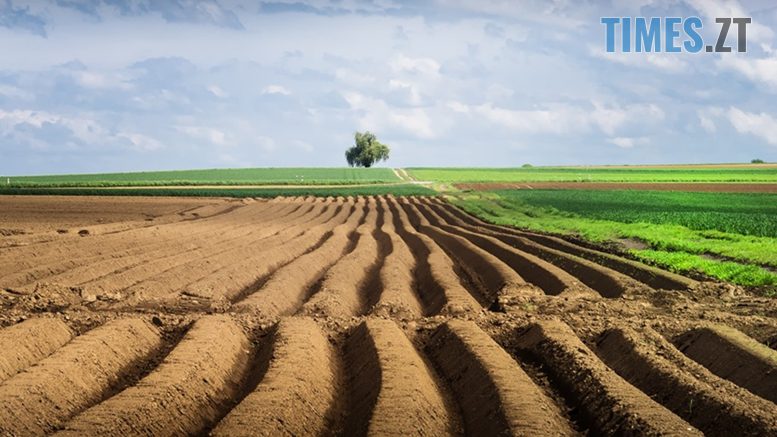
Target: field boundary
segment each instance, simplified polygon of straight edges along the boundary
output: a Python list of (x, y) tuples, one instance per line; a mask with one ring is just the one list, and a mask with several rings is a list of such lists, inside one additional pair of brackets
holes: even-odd
[(777, 183), (760, 183), (740, 182), (720, 183), (698, 182), (687, 183), (683, 182), (560, 182), (522, 182), (520, 183), (454, 183), (454, 187), (461, 190), (467, 190), (486, 191), (508, 189), (564, 189), (587, 190), (627, 190), (650, 191), (674, 191), (697, 192), (742, 193), (777, 193)]

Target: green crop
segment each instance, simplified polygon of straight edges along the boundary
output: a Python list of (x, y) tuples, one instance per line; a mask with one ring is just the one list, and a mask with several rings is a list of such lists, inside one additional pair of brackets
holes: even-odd
[(777, 237), (777, 194), (759, 193), (708, 193), (618, 190), (546, 190), (499, 190), (499, 195), (505, 199), (522, 202), (537, 207), (552, 208), (590, 218), (627, 223), (647, 223), (680, 225), (695, 230), (706, 230), (767, 237)]
[(313, 196), (322, 197), (382, 195), (409, 196), (424, 196), (437, 195), (435, 191), (417, 184), (394, 184), (390, 185), (368, 185), (353, 187), (312, 187), (272, 188), (128, 188), (0, 188), (0, 195), (63, 195), (86, 196), (180, 196), (201, 197), (272, 198), (280, 196)]
[(452, 183), (475, 182), (500, 182), (509, 183), (514, 182), (589, 182), (777, 182), (777, 167), (727, 168), (696, 168), (692, 166), (684, 166), (680, 168), (646, 168), (634, 167), (630, 168), (618, 167), (611, 168), (603, 167), (539, 167), (493, 168), (408, 168), (407, 172), (417, 180)]
[(102, 187), (125, 186), (232, 185), (330, 185), (396, 183), (401, 181), (391, 169), (387, 168), (252, 168), (248, 169), (218, 169), (150, 172), (61, 175), (10, 177), (10, 185), (6, 186), (9, 178), (0, 179), (0, 187)]

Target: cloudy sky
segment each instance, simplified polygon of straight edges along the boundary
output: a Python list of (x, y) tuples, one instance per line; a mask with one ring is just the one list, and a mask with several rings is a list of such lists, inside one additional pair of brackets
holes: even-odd
[[(777, 8), (773, 0), (305, 0), (262, 2), (233, 0), (0, 0), (0, 175), (69, 173), (256, 166), (341, 166), (354, 131), (370, 130), (393, 149), (389, 166), (480, 166), (620, 164), (777, 161)], [(705, 44), (714, 43), (719, 28), (714, 17), (753, 17), (748, 33), (748, 54), (606, 53), (603, 17), (702, 17)], [(727, 44), (737, 47), (733, 31)]]

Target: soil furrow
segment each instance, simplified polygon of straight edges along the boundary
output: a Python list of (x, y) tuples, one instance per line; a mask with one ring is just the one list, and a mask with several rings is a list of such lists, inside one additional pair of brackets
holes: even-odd
[[(128, 270), (107, 277), (81, 284), (84, 288), (98, 292), (110, 292), (124, 290), (129, 294), (148, 288), (143, 286), (143, 280), (149, 280), (154, 281), (156, 275), (162, 275), (161, 280), (157, 280), (151, 287), (164, 283), (164, 274), (174, 275), (181, 268), (185, 269), (188, 264), (211, 260), (207, 257), (219, 256), (218, 255), (243, 248), (250, 250), (252, 240), (240, 244), (230, 241), (215, 243), (211, 246), (204, 245), (199, 249), (169, 256), (158, 260), (150, 260)], [(280, 232), (296, 233), (298, 226), (326, 214), (325, 212), (326, 206), (319, 205), (306, 214), (292, 221), (293, 226), (288, 227), (282, 222), (268, 228), (266, 233), (260, 232), (264, 239), (272, 241), (280, 239)], [(169, 290), (155, 290), (155, 294), (164, 294), (170, 292)], [(237, 241), (244, 236), (239, 235)], [(191, 277), (190, 282), (197, 278)], [(198, 268), (202, 269), (201, 264)]]
[(480, 220), (452, 205), (439, 199), (433, 200), (459, 219), (471, 226), (496, 232), (523, 237), (543, 246), (565, 252), (578, 257), (586, 259), (626, 275), (651, 287), (657, 289), (686, 290), (694, 286), (698, 283), (692, 279), (611, 254), (583, 247), (559, 238), (492, 224)]
[(395, 199), (389, 198), (388, 204), (391, 209), (395, 222), (395, 227), (408, 247), (416, 257), (417, 263), (415, 279), (417, 286), (418, 293), (424, 305), (424, 314), (428, 316), (439, 314), (460, 314), (481, 309), (481, 305), (461, 283), (459, 278), (455, 271), (454, 263), (434, 241), (426, 235), (420, 234), (411, 226), (410, 221), (406, 213), (397, 203)]
[(150, 275), (145, 275), (141, 280), (137, 280), (123, 291), (130, 295), (152, 293), (158, 296), (163, 296), (171, 294), (200, 279), (206, 277), (212, 273), (233, 264), (235, 260), (243, 259), (246, 253), (255, 251), (257, 245), (269, 249), (297, 237), (311, 227), (329, 222), (339, 211), (342, 205), (336, 204), (326, 204), (325, 211), (310, 220), (290, 226), (275, 233), (271, 237), (261, 238), (257, 240), (247, 237), (239, 244), (219, 244), (220, 252), (212, 253), (204, 253), (198, 257), (189, 257), (160, 272)]
[[(8, 260), (16, 263), (8, 270), (17, 271), (35, 267), (38, 263), (55, 262), (61, 259), (64, 254), (72, 255), (74, 251), (82, 258), (103, 254), (105, 247), (95, 243), (101, 239), (118, 240), (127, 239), (130, 243), (137, 239), (136, 245), (144, 244), (142, 239), (144, 235), (154, 234), (161, 238), (166, 237), (173, 239), (178, 235), (176, 229), (205, 228), (214, 223), (224, 223), (225, 219), (243, 214), (252, 208), (263, 208), (262, 204), (249, 207), (242, 207), (225, 216), (211, 217), (196, 220), (182, 221), (130, 230), (122, 233), (91, 236), (85, 239), (75, 235), (65, 234), (64, 237), (69, 237), (70, 243), (65, 247), (58, 241), (53, 241), (43, 244), (31, 246), (25, 246), (14, 248), (0, 255), (0, 260), (5, 261), (7, 257), (13, 257)], [(0, 275), (5, 275), (7, 270), (5, 263), (0, 263)]]
[(391, 241), (392, 252), (386, 256), (380, 270), (379, 275), (382, 290), (378, 302), (369, 312), (380, 316), (393, 317), (401, 319), (409, 319), (423, 316), (423, 309), (415, 291), (416, 286), (414, 277), (417, 266), (416, 260), (408, 247), (397, 233), (392, 212), (384, 199), (379, 198), (379, 205), (384, 212), (382, 230)]
[[(48, 282), (80, 286), (90, 288), (92, 293), (105, 293), (115, 291), (137, 282), (138, 277), (151, 269), (179, 265), (190, 260), (198, 259), (209, 253), (222, 253), (241, 245), (247, 245), (246, 240), (251, 241), (250, 237), (260, 238), (269, 236), (275, 231), (281, 230), (283, 225), (281, 221), (272, 227), (258, 229), (249, 223), (225, 226), (216, 230), (210, 229), (203, 233), (187, 234), (184, 251), (179, 245), (172, 245), (169, 241), (153, 242), (132, 250), (119, 250), (86, 260), (80, 265), (50, 276), (38, 277), (33, 284), (44, 279)], [(110, 247), (123, 246), (119, 241), (106, 240), (104, 243)], [(142, 236), (148, 241), (154, 241), (150, 236)], [(59, 270), (55, 267), (52, 272)]]
[(357, 228), (358, 242), (352, 251), (338, 260), (336, 264), (330, 268), (323, 277), (319, 291), (308, 300), (300, 310), (299, 314), (308, 316), (321, 315), (332, 317), (349, 317), (361, 314), (368, 304), (368, 298), (362, 294), (376, 268), (380, 266), (381, 254), (379, 246), (373, 234), (377, 228), (378, 218), (378, 210), (374, 199), (370, 199), (365, 222)]
[(547, 321), (534, 324), (518, 339), (518, 344), (521, 349), (527, 351), (545, 365), (552, 378), (560, 385), (566, 396), (582, 410), (584, 420), (594, 428), (597, 434), (605, 436), (703, 436), (700, 432), (624, 380), (602, 362), (582, 342), (566, 324), (556, 321)]
[(350, 411), (344, 435), (351, 436), (450, 436), (461, 435), (456, 416), (447, 409), (442, 396), (435, 384), (431, 369), (427, 367), (403, 332), (391, 320), (369, 319), (357, 327), (351, 335), (346, 346), (347, 367), (351, 386)]
[(355, 242), (350, 238), (364, 214), (365, 203), (359, 203), (344, 224), (339, 225), (332, 230), (332, 235), (317, 249), (300, 257), (275, 271), (266, 283), (257, 291), (238, 303), (232, 306), (233, 311), (246, 312), (267, 317), (274, 317), (290, 314), (299, 309), (309, 297), (309, 290), (341, 257), (353, 250)]
[(708, 369), (717, 376), (728, 380), (773, 403), (777, 403), (777, 351), (770, 348), (758, 342), (739, 331), (732, 328), (721, 326), (708, 326), (689, 331), (678, 338), (674, 342), (683, 353)]
[(78, 240), (69, 245), (70, 250), (66, 255), (55, 248), (49, 248), (35, 258), (37, 263), (26, 270), (19, 266), (16, 273), (2, 277), (2, 283), (9, 287), (15, 287), (53, 277), (75, 269), (84, 268), (88, 272), (99, 267), (98, 262), (108, 259), (108, 267), (112, 266), (111, 262), (119, 264), (114, 268), (105, 272), (99, 271), (89, 274), (83, 279), (74, 275), (74, 284), (102, 276), (116, 270), (146, 263), (151, 259), (180, 253), (180, 243), (181, 235), (186, 235), (191, 250), (201, 247), (206, 247), (221, 240), (221, 236), (227, 234), (234, 229), (251, 230), (247, 222), (252, 215), (248, 206), (220, 219), (203, 223), (199, 221), (179, 224), (174, 226), (147, 228), (136, 232), (96, 236)]
[(542, 259), (564, 270), (577, 278), (583, 283), (596, 291), (604, 297), (613, 298), (618, 297), (625, 293), (632, 292), (646, 293), (651, 291), (648, 287), (632, 278), (583, 258), (571, 255), (565, 252), (545, 247), (522, 237), (470, 226), (451, 214), (447, 208), (432, 204), (431, 208), (450, 225), (491, 236), (514, 248)]
[(0, 330), (0, 382), (4, 381), (16, 374), (50, 355), (72, 339), (73, 333), (64, 322), (55, 318), (35, 318)]
[(261, 381), (215, 428), (210, 435), (227, 437), (272, 436), (336, 436), (341, 427), (345, 380), (342, 359), (313, 320), (302, 318), (285, 318), (279, 322), (272, 343), (272, 358), (268, 368)]
[(473, 298), (477, 299), (481, 306), (489, 306), (496, 302), (500, 296), (506, 295), (527, 296), (540, 296), (545, 294), (542, 290), (526, 283), (522, 277), (500, 259), (463, 237), (430, 225), (428, 221), (414, 204), (404, 204), (410, 220), (418, 223), (419, 231), (432, 239), (443, 248), (463, 276), (467, 278), (470, 283), (474, 284), (471, 288)]
[(73, 340), (50, 356), (0, 385), (0, 435), (29, 436), (40, 435), (53, 431), (74, 415), (106, 398), (122, 386), (125, 379), (141, 372), (142, 368), (163, 348), (164, 343), (158, 331), (141, 319), (121, 319), (108, 323)]
[(199, 433), (219, 419), (240, 391), (240, 385), (247, 373), (251, 351), (251, 345), (240, 327), (226, 316), (214, 315), (199, 319), (181, 341), (155, 370), (132, 387), (84, 412), (65, 425), (65, 429), (56, 436), (187, 436)]
[(58, 203), (55, 196), (20, 204), (18, 213), (0, 212), (1, 245), (14, 240), (29, 247), (0, 248), (0, 284), (16, 284), (0, 291), (0, 344), (0, 435), (239, 436), (491, 435), (560, 436), (777, 436), (777, 352), (754, 341), (777, 339), (777, 301), (758, 294), (770, 290), (687, 280), (648, 268), (576, 241), (488, 224), (438, 198), (386, 196), (222, 200), (124, 199)]
[[(480, 296), (476, 296), (483, 306), (490, 306), (502, 296), (510, 296), (527, 297), (544, 295), (547, 291), (533, 284), (528, 284), (515, 268), (487, 247), (482, 247), (464, 236), (432, 224), (416, 204), (406, 204), (407, 210), (411, 216), (418, 217), (421, 232), (432, 238), (443, 247), (451, 258), (457, 259), (460, 267), (464, 271), (480, 285), (478, 289), (485, 291)], [(557, 288), (561, 288), (564, 284), (556, 282)]]
[(455, 393), (463, 413), (467, 436), (572, 436), (576, 435), (552, 401), (538, 388), (512, 357), (474, 323), (462, 321), (449, 321), (439, 327), (427, 346), (427, 353), (431, 355)]
[(648, 328), (642, 328), (641, 335), (628, 328), (613, 328), (604, 332), (597, 342), (597, 351), (604, 362), (629, 382), (710, 437), (777, 435), (777, 410), (773, 404), (713, 375), (706, 369), (684, 356), (660, 335)]
[(479, 234), (462, 228), (445, 224), (444, 220), (427, 206), (418, 204), (419, 210), (425, 215), (432, 225), (451, 233), (464, 237), (476, 245), (496, 256), (508, 265), (527, 281), (542, 289), (547, 295), (559, 295), (563, 293), (568, 296), (578, 296), (595, 297), (599, 294), (585, 285), (577, 278), (546, 261), (535, 256), (515, 248), (491, 236)]
[[(151, 299), (160, 302), (173, 302), (183, 294), (206, 300), (231, 301), (250, 291), (251, 287), (278, 268), (292, 261), (309, 250), (320, 245), (329, 235), (331, 229), (345, 221), (351, 210), (350, 204), (338, 210), (336, 215), (323, 223), (303, 225), (288, 232), (283, 231), (262, 242), (262, 248), (247, 248), (245, 252), (203, 277), (198, 276), (184, 286), (172, 291), (168, 288), (166, 294), (156, 293), (154, 288), (150, 288), (147, 293), (138, 287), (135, 302)], [(124, 304), (135, 303), (131, 301)]]

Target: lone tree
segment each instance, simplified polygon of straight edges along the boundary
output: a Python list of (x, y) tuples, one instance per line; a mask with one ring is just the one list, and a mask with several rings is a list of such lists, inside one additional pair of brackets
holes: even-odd
[(364, 167), (368, 168), (378, 161), (384, 161), (389, 159), (389, 147), (377, 141), (376, 136), (367, 131), (363, 134), (357, 131), (354, 136), (355, 140), (355, 145), (346, 150), (345, 155), (349, 166)]
[(754, 164), (760, 164), (765, 162), (761, 159), (754, 159), (750, 162)]

